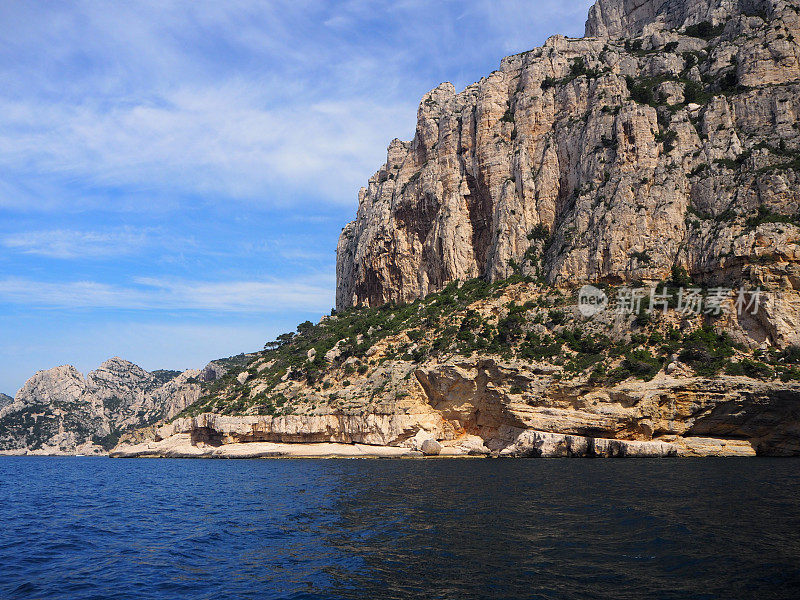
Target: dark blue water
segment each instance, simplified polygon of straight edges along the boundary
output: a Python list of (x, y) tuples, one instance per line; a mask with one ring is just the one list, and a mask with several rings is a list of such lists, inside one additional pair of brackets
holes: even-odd
[(785, 598), (800, 598), (800, 460), (557, 460), (393, 461), (347, 460), (199, 461), (0, 457), (0, 598), (126, 599), (353, 598)]

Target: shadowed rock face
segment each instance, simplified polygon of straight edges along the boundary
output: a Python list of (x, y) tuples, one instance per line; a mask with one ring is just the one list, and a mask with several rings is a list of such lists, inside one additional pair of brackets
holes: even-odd
[[(412, 142), (392, 141), (386, 163), (360, 192), (357, 217), (342, 231), (337, 250), (337, 308), (409, 301), (444, 287), (448, 282), (482, 276), (497, 281), (518, 269), (557, 284), (665, 280), (674, 265), (685, 267), (695, 279), (708, 285), (760, 287), (773, 293), (778, 302), (755, 323), (756, 336), (781, 345), (800, 342), (800, 130), (800, 3), (783, 1), (705, 0), (600, 0), (591, 10), (585, 39), (550, 38), (543, 47), (502, 60), (501, 68), (459, 93), (447, 82), (426, 95), (419, 106), (416, 134)], [(709, 27), (686, 35), (681, 29), (706, 21)]]
[(10, 404), (13, 402), (13, 398), (5, 394), (0, 393), (0, 409), (1, 409)]
[(187, 371), (171, 378), (163, 373), (155, 375), (125, 360), (114, 358), (105, 362), (85, 378), (72, 366), (63, 366), (39, 372), (27, 381), (10, 404), (0, 408), (0, 451), (37, 452), (54, 454), (95, 453), (113, 445), (121, 432), (172, 416), (199, 398), (200, 386), (196, 379), (201, 371)]

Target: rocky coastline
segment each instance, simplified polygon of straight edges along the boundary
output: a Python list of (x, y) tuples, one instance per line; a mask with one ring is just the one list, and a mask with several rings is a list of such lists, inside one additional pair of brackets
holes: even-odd
[[(317, 323), (306, 322), (255, 352), (213, 362), (201, 371), (151, 373), (116, 358), (84, 378), (72, 366), (36, 374), (11, 402), (0, 397), (0, 452), (42, 454), (108, 454), (113, 457), (265, 458), (278, 457), (607, 457), (800, 456), (800, 6), (796, 0), (599, 0), (590, 11), (584, 38), (551, 37), (543, 46), (503, 59), (498, 69), (460, 92), (446, 82), (423, 97), (413, 140), (390, 142), (386, 161), (360, 192), (356, 218), (343, 228), (337, 247), (336, 309)], [(587, 316), (577, 298), (586, 284), (617, 309)], [(693, 310), (685, 302), (688, 293), (719, 300)], [(764, 298), (754, 311), (735, 304), (741, 298)], [(626, 294), (635, 301), (626, 313)]]

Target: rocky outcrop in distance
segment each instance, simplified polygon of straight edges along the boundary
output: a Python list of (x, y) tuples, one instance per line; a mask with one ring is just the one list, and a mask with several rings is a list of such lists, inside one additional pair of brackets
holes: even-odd
[(0, 410), (13, 402), (13, 398), (12, 397), (5, 394), (0, 393)]
[(166, 371), (148, 372), (134, 364), (119, 358), (112, 358), (84, 377), (72, 366), (62, 366), (38, 372), (24, 384), (11, 403), (0, 409), (0, 453), (57, 455), (82, 454), (103, 454), (116, 443), (122, 433), (171, 417), (200, 398), (201, 380), (210, 370)]
[(665, 281), (674, 266), (685, 268), (700, 285), (759, 288), (772, 293), (776, 304), (748, 326), (755, 339), (781, 346), (800, 343), (800, 5), (794, 0), (599, 0), (590, 12), (584, 39), (553, 36), (542, 47), (503, 59), (498, 70), (460, 92), (446, 82), (422, 98), (414, 140), (391, 142), (386, 162), (360, 192), (357, 218), (343, 229), (337, 249), (337, 309), (407, 302), (444, 288), (451, 281), (483, 277), (496, 282), (517, 273), (543, 278), (552, 285)]

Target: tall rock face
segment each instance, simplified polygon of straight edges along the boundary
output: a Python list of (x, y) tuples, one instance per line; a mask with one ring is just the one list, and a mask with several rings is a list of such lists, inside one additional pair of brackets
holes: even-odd
[(99, 453), (114, 444), (122, 432), (172, 417), (197, 399), (200, 394), (199, 371), (173, 372), (148, 372), (134, 364), (119, 358), (114, 358), (105, 362), (85, 378), (72, 366), (63, 366), (39, 372), (29, 379), (17, 394), (12, 403), (0, 409), (0, 452), (30, 452), (48, 454)]
[(771, 303), (748, 328), (754, 337), (781, 345), (800, 342), (800, 8), (798, 0), (600, 0), (591, 10), (585, 39), (551, 38), (540, 48), (502, 60), (500, 69), (459, 93), (447, 82), (426, 95), (419, 106), (416, 134), (412, 142), (392, 141), (386, 163), (360, 192), (357, 218), (343, 229), (337, 249), (337, 308), (409, 301), (441, 289), (451, 281), (482, 277), (497, 281), (516, 272), (542, 277), (552, 284), (650, 282), (667, 279), (673, 266), (685, 267), (696, 282), (711, 286), (758, 287), (770, 293)]
[(3, 407), (7, 406), (13, 402), (13, 398), (5, 394), (1, 393), (0, 394), (0, 409), (5, 408)]
[(606, 0), (600, 0), (591, 8), (586, 25), (586, 37), (614, 37), (619, 38), (641, 35), (649, 26), (658, 29), (677, 29), (706, 21), (714, 25), (725, 22), (730, 16), (740, 12), (767, 11), (773, 4), (768, 0)]

